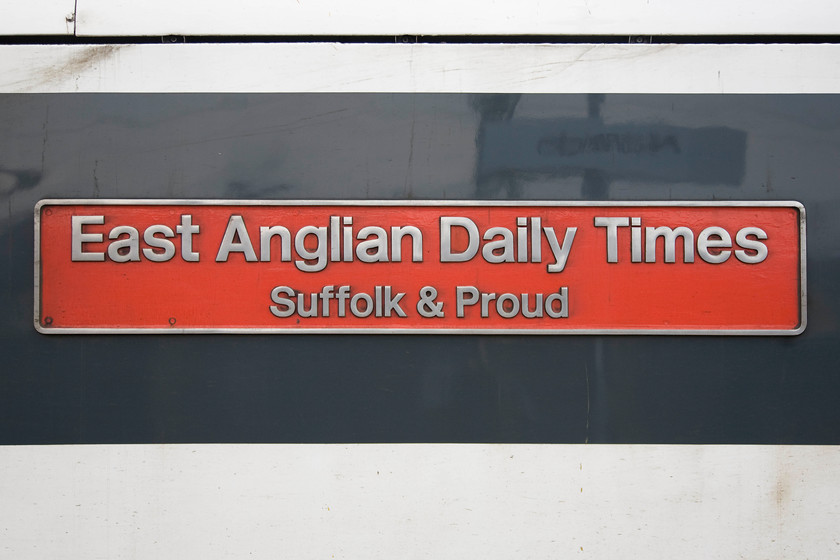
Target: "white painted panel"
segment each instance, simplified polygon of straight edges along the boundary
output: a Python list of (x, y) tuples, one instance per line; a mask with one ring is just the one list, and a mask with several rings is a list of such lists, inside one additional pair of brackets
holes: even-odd
[(41, 46), (37, 45), (0, 46), (0, 92), (340, 92), (390, 92), (657, 93), (840, 93), (840, 45), (480, 45), (423, 44), (409, 45), (304, 43), (296, 44), (174, 44)]
[(38, 446), (0, 447), (0, 556), (17, 559), (240, 558), (567, 558), (577, 556), (595, 559), (666, 558), (835, 558), (840, 552), (840, 448), (832, 446), (452, 445), (234, 445)]
[(565, 34), (569, 35), (602, 34), (632, 35), (636, 34), (828, 34), (840, 32), (840, 5), (834, 0), (801, 0), (797, 2), (769, 2), (758, 0), (560, 0), (552, 2), (537, 0), (459, 0), (394, 1), (390, 0), (356, 0), (352, 2), (329, 0), (239, 0), (233, 3), (223, 0), (146, 0), (141, 3), (131, 0), (78, 0), (78, 34), (84, 35), (376, 35)]
[(2, 6), (2, 16), (0, 16), (0, 35), (72, 35), (74, 31), (73, 17), (75, 9), (75, 0), (28, 0), (22, 1), (6, 0)]

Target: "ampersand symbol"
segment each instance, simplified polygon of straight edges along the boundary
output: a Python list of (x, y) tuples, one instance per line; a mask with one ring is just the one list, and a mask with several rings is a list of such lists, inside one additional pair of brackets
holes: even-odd
[(426, 318), (439, 317), (444, 317), (442, 302), (438, 303), (434, 301), (438, 294), (437, 290), (431, 286), (426, 286), (420, 289), (420, 300), (417, 305), (417, 310), (420, 315)]

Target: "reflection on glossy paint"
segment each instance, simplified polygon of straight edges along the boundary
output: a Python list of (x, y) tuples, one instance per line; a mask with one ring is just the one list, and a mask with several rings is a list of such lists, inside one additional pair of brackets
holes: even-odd
[(601, 108), (608, 98), (599, 94), (590, 94), (587, 98), (587, 118), (515, 118), (516, 107), (521, 95), (500, 95), (478, 96), (473, 105), (480, 117), (477, 141), (476, 195), (480, 198), (494, 197), (500, 190), (514, 198), (520, 198), (524, 186), (533, 179), (582, 176), (582, 197), (595, 200), (609, 199), (609, 183), (615, 180), (651, 183), (690, 183), (713, 186), (741, 186), (745, 170), (746, 135), (744, 131), (718, 126), (693, 128), (654, 123), (605, 123), (601, 115)]

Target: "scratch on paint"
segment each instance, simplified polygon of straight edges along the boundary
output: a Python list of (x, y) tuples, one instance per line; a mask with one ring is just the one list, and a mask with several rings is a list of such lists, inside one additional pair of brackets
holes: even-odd
[(42, 146), (41, 161), (41, 174), (43, 175), (44, 171), (46, 151), (47, 151), (48, 135), (49, 109), (50, 108), (48, 103), (46, 106), (44, 122), (42, 126), (43, 136)]
[(588, 364), (585, 364), (585, 373), (587, 393), (587, 402), (586, 425), (586, 435), (584, 443), (588, 444), (589, 440), (590, 420), (590, 385), (588, 368)]
[(404, 185), (404, 196), (409, 199), (413, 198), (413, 181), (411, 176), (413, 164), (414, 140), (415, 135), (416, 113), (415, 97), (413, 95), (412, 100), (412, 110), (409, 146), (409, 152), (407, 164), (406, 177)]
[(100, 194), (100, 190), (98, 178), (97, 174), (98, 164), (99, 162), (97, 158), (94, 163), (93, 171), (94, 193), (94, 198), (99, 198)]

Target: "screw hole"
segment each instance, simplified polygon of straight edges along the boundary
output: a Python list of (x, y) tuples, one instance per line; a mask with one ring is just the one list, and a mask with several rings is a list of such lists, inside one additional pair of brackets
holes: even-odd
[(53, 318), (48, 316), (44, 318), (43, 323), (45, 326), (49, 326), (52, 325), (53, 321)]
[(168, 320), (170, 326), (174, 326), (176, 322), (176, 318), (172, 317), (171, 316)]

